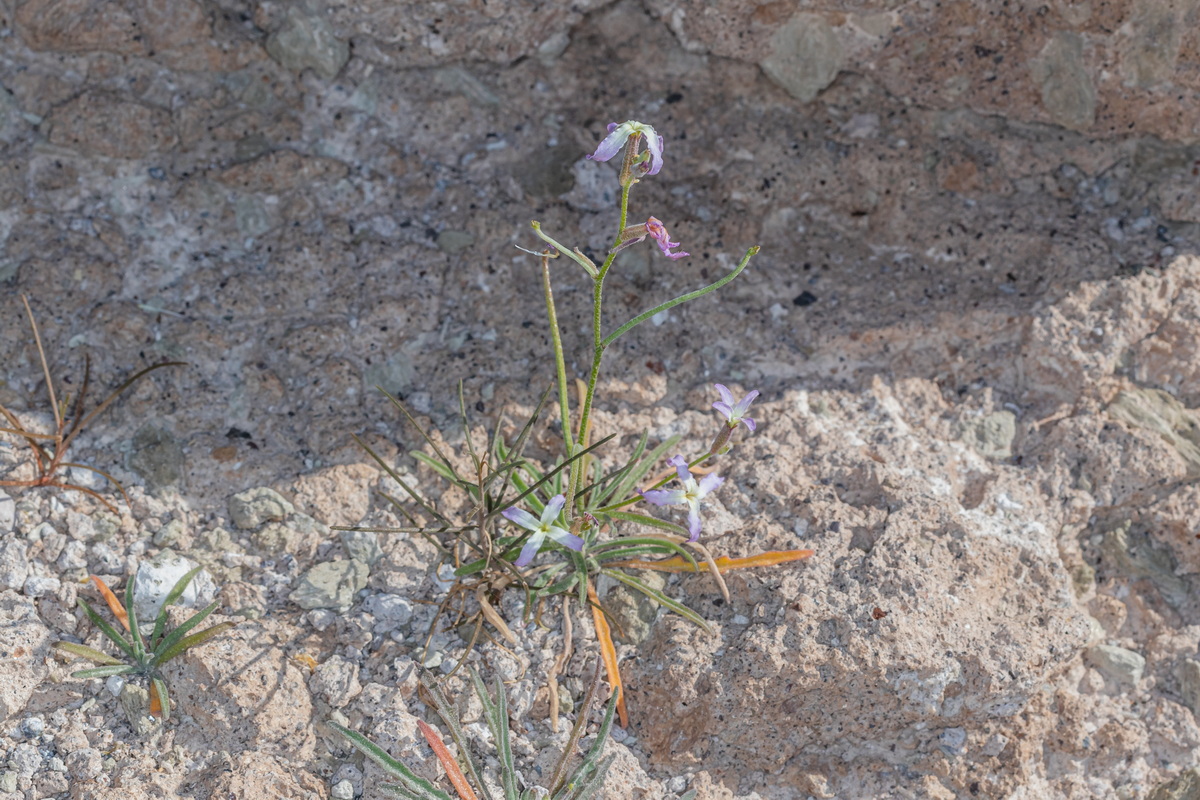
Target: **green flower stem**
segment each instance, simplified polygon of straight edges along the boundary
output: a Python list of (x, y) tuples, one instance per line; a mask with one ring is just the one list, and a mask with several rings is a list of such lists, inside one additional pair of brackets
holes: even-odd
[[(602, 312), (603, 282), (616, 257), (615, 249), (620, 243), (620, 235), (626, 226), (628, 215), (628, 206), (630, 190), (635, 181), (622, 181), (619, 225), (616, 241), (594, 279), (593, 294), (593, 358), (584, 400), (581, 410), (577, 441), (582, 444), (588, 428), (595, 391), (602, 359), (606, 346), (603, 339), (602, 324)], [(572, 518), (575, 497), (587, 465), (581, 461), (578, 465), (572, 465), (569, 474), (567, 501), (565, 511), (567, 520)]]
[(661, 312), (686, 302), (696, 299), (714, 291), (730, 282), (740, 274), (748, 264), (751, 258), (758, 253), (760, 246), (756, 246), (750, 248), (736, 268), (716, 282), (700, 289), (675, 298), (637, 316), (623, 325), (598, 344), (602, 348), (606, 348), (631, 329)]
[(568, 454), (573, 453), (574, 443), (571, 431), (568, 386), (566, 369), (560, 329), (558, 323), (552, 289), (549, 265), (550, 256), (543, 254), (542, 258), (543, 286), (556, 365), (561, 424)]
[(573, 251), (568, 249), (543, 232), (538, 221), (531, 221), (531, 226), (538, 237), (555, 248), (561, 253), (579, 264), (591, 276), (595, 279), (598, 273), (594, 264), (585, 256), (577, 251)]

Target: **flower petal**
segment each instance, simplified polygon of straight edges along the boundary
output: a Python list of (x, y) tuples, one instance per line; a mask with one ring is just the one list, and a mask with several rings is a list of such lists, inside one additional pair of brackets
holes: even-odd
[(718, 391), (720, 395), (722, 403), (727, 407), (734, 405), (734, 397), (731, 391), (725, 385), (719, 384), (714, 384), (714, 386)]
[(565, 497), (562, 493), (550, 499), (547, 503), (542, 514), (540, 522), (541, 525), (548, 525), (554, 521), (559, 515), (565, 503)]
[(712, 404), (712, 407), (720, 412), (726, 419), (731, 421), (733, 412), (732, 407), (726, 402), (717, 401)]
[(675, 490), (647, 490), (640, 492), (641, 496), (647, 501), (655, 505), (665, 505), (678, 504), (687, 502), (686, 493), (682, 488)]
[(676, 468), (678, 477), (682, 481), (690, 480), (692, 476), (688, 467), (688, 461), (683, 455), (679, 454), (667, 460), (667, 464)]
[(522, 567), (527, 566), (537, 554), (540, 549), (545, 537), (545, 532), (540, 530), (534, 532), (523, 547), (518, 558), (514, 563), (515, 566)]
[(537, 530), (540, 526), (540, 521), (530, 513), (514, 506), (509, 508), (502, 512), (502, 516), (520, 526), (529, 530)]
[(650, 126), (644, 126), (648, 129), (645, 136), (647, 147), (650, 154), (650, 163), (645, 175), (655, 175), (661, 170), (663, 163), (662, 157), (664, 140)]
[(609, 123), (609, 133), (601, 142), (593, 154), (586, 156), (589, 160), (602, 161), (608, 161), (619, 152), (631, 133), (627, 123), (619, 126), (615, 123)]
[(562, 528), (554, 526), (549, 529), (548, 533), (550, 537), (567, 548), (577, 551), (581, 551), (583, 547), (584, 543), (583, 539), (573, 534)]
[(703, 476), (698, 484), (698, 496), (703, 497), (720, 486), (725, 481), (724, 477), (719, 476), (714, 472)]
[(745, 424), (748, 429), (753, 433), (756, 429), (756, 424), (754, 419), (747, 417), (743, 417), (740, 421)]
[(698, 540), (701, 530), (701, 524), (699, 512), (699, 504), (694, 502), (689, 510), (688, 524), (689, 536), (689, 541), (693, 542)]
[(753, 390), (739, 401), (734, 408), (734, 412), (739, 418), (747, 412), (752, 402), (759, 396), (760, 392), (757, 390)]

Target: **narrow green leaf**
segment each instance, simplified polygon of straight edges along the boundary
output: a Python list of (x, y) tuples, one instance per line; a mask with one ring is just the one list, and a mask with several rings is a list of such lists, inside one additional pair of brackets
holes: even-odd
[(637, 486), (669, 450), (674, 449), (681, 439), (678, 435), (669, 437), (654, 448), (634, 467), (621, 479), (612, 496), (620, 498), (619, 503), (599, 510), (605, 511), (627, 505), (632, 501), (631, 494), (635, 497), (634, 490)]
[(678, 524), (656, 518), (648, 515), (635, 512), (613, 511), (607, 512), (612, 518), (656, 528), (684, 537), (689, 537), (689, 531)]
[[(451, 526), (451, 521), (443, 515), (434, 507), (419, 496), (414, 489), (364, 441), (356, 435), (351, 436), (380, 466), (390, 477), (398, 483), (417, 505), (424, 509), (444, 525)], [(413, 456), (423, 455), (413, 452)]]
[(419, 682), (433, 702), (431, 704), (437, 714), (441, 717), (458, 749), (463, 760), (476, 786), (480, 788), (486, 800), (494, 800), (486, 784), (481, 780), (478, 768), (472, 756), (469, 744), (454, 705), (447, 698), (439, 685), (427, 671), (422, 670), (418, 675)]
[(138, 623), (136, 611), (134, 604), (134, 575), (127, 580), (125, 592), (125, 606), (128, 618), (130, 640), (134, 650), (136, 660), (140, 664), (145, 662), (146, 654), (145, 644), (141, 635)]
[(393, 777), (401, 781), (404, 789), (422, 800), (453, 800), (448, 794), (414, 773), (401, 762), (393, 758), (382, 749), (361, 734), (332, 721), (326, 723), (353, 746), (381, 767)]
[(691, 564), (694, 569), (698, 571), (697, 563), (689, 550), (678, 544), (656, 536), (635, 536), (633, 537), (621, 537), (601, 544), (591, 549), (591, 554), (604, 561), (617, 560), (617, 556), (613, 555), (616, 549), (639, 546), (646, 546), (671, 552), (679, 555)]
[(174, 604), (183, 594), (192, 580), (204, 567), (198, 566), (185, 574), (178, 580), (165, 598), (158, 615), (150, 638), (147, 643), (149, 649), (154, 650), (165, 630), (169, 606)]
[(85, 645), (63, 641), (56, 641), (51, 647), (80, 656), (99, 664), (114, 666), (126, 665), (124, 662), (98, 650)]
[(694, 611), (679, 602), (652, 588), (640, 580), (615, 569), (604, 568), (601, 573), (608, 575), (621, 582), (626, 584), (692, 622), (709, 634), (714, 633), (704, 619)]
[(155, 675), (150, 677), (150, 680), (153, 691), (157, 694), (160, 705), (161, 713), (161, 717), (164, 722), (170, 719), (171, 703), (166, 683), (161, 677)]
[(82, 597), (76, 600), (84, 609), (91, 622), (98, 628), (124, 652), (129, 659), (137, 661), (133, 648), (114, 628), (100, 617)]
[(559, 464), (528, 488), (514, 500), (503, 504), (505, 508), (518, 504), (539, 488), (542, 484), (560, 474), (567, 466), (605, 444), (616, 436), (616, 434), (610, 434), (587, 448), (576, 453)]
[(589, 506), (594, 507), (603, 506), (613, 494), (616, 488), (641, 457), (647, 443), (648, 433), (644, 429), (631, 456), (622, 466), (602, 477), (592, 485), (579, 492), (577, 498), (590, 490), (594, 489)]
[(600, 349), (606, 349), (614, 342), (628, 331), (659, 313), (686, 302), (696, 299), (712, 292), (728, 283), (738, 276), (745, 268), (751, 259), (759, 250), (759, 245), (750, 248), (736, 268), (720, 279), (711, 284), (695, 291), (685, 294), (663, 303), (637, 316), (620, 327), (602, 341)]
[(161, 654), (176, 645), (185, 636), (211, 614), (219, 605), (217, 600), (195, 614), (182, 624), (165, 635), (154, 650), (154, 664), (162, 664)]
[(105, 678), (114, 675), (126, 674), (137, 671), (132, 665), (122, 664), (120, 665), (110, 665), (82, 670), (71, 673), (72, 677), (79, 678)]
[(237, 625), (235, 621), (226, 621), (213, 626), (203, 631), (186, 637), (180, 640), (168, 649), (164, 650), (161, 654), (155, 656), (153, 662), (155, 666), (165, 664), (190, 648), (198, 645)]

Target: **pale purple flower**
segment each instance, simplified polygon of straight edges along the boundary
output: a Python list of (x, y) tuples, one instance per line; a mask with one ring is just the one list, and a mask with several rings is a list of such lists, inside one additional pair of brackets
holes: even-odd
[(685, 252), (671, 252), (671, 247), (679, 247), (681, 243), (671, 241), (669, 235), (662, 222), (655, 217), (651, 216), (646, 223), (628, 226), (622, 231), (619, 244), (609, 252), (616, 253), (642, 241), (649, 236), (657, 242), (664, 255), (672, 259), (687, 257), (689, 253)]
[(681, 454), (670, 459), (667, 463), (676, 467), (679, 480), (683, 483), (683, 488), (672, 490), (648, 490), (640, 492), (643, 498), (655, 505), (687, 504), (689, 508), (688, 526), (690, 542), (698, 540), (701, 529), (699, 510), (700, 500), (723, 483), (724, 479), (713, 473), (706, 474), (698, 483), (689, 471), (687, 461)]
[(612, 123), (608, 125), (608, 136), (602, 141), (593, 154), (586, 157), (591, 160), (607, 161), (614, 157), (622, 148), (632, 134), (641, 134), (649, 152), (649, 166), (643, 165), (644, 175), (656, 175), (662, 166), (663, 139), (651, 126), (632, 120), (620, 124)]
[(648, 235), (656, 240), (663, 254), (670, 258), (675, 259), (686, 257), (690, 254), (681, 251), (672, 253), (670, 248), (682, 246), (680, 242), (672, 242), (668, 233), (661, 221), (651, 215), (646, 224), (646, 228)]
[(751, 404), (760, 394), (758, 390), (751, 391), (735, 404), (732, 392), (725, 386), (721, 384), (714, 384), (722, 399), (711, 406), (723, 414), (730, 428), (736, 428), (739, 423), (744, 424), (752, 433), (756, 428), (756, 424), (753, 418), (745, 416)]
[(570, 549), (578, 551), (582, 549), (584, 543), (581, 538), (560, 527), (553, 525), (565, 504), (565, 495), (559, 494), (548, 501), (539, 520), (528, 512), (512, 506), (501, 513), (505, 518), (532, 532), (514, 564), (520, 568), (529, 564), (537, 554), (547, 536)]

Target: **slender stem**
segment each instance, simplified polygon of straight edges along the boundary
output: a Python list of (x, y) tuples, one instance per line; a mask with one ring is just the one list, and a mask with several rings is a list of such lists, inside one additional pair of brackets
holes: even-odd
[[(628, 206), (630, 190), (634, 181), (622, 181), (622, 190), (620, 204), (620, 215), (617, 238), (614, 244), (594, 280), (593, 295), (593, 358), (586, 393), (580, 414), (579, 433), (579, 442), (583, 443), (583, 437), (588, 428), (594, 396), (603, 354), (606, 347), (603, 339), (602, 316), (603, 282), (616, 257), (615, 249), (620, 243), (620, 234), (626, 226), (628, 215)], [(568, 520), (572, 517), (574, 500), (583, 475), (583, 466), (571, 466), (569, 474), (566, 514)]]
[(735, 269), (717, 281), (700, 289), (675, 298), (639, 315), (623, 325), (611, 334), (600, 343), (602, 347), (606, 348), (628, 331), (659, 313), (686, 302), (696, 299), (724, 286), (738, 276), (745, 268), (753, 256), (761, 249), (757, 245), (750, 248)]
[(544, 253), (541, 257), (542, 263), (543, 286), (551, 336), (555, 358), (562, 429), (568, 455), (573, 451), (574, 443), (571, 431), (567, 377), (562, 341), (553, 296), (549, 265), (550, 256)]

